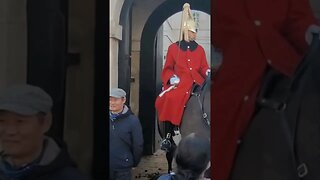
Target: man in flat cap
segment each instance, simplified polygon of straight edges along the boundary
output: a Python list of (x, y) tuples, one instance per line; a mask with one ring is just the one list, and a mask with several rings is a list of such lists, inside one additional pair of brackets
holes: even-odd
[(109, 170), (110, 180), (130, 180), (132, 175), (131, 174), (131, 169), (139, 164), (142, 155), (143, 149), (143, 139), (142, 128), (139, 120), (133, 113), (127, 105), (125, 105), (126, 99), (126, 93), (123, 89), (115, 88), (110, 91), (109, 102), (109, 145), (110, 149), (109, 154)]
[(87, 179), (77, 170), (66, 149), (66, 145), (63, 143), (46, 136), (45, 133), (50, 129), (52, 122), (52, 117), (51, 110), (53, 103), (52, 98), (41, 88), (30, 85), (16, 85), (3, 90), (0, 94), (0, 146), (2, 151), (0, 155), (0, 180), (68, 180), (73, 179), (82, 180)]

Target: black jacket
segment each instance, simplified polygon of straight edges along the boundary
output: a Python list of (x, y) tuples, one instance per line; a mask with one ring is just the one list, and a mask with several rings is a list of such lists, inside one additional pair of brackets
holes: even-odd
[(125, 107), (123, 113), (118, 116), (114, 118), (109, 117), (109, 144), (110, 148), (109, 155), (109, 164), (111, 170), (127, 170), (137, 166), (140, 161), (142, 155), (143, 149), (143, 139), (142, 128), (139, 120), (126, 105)]

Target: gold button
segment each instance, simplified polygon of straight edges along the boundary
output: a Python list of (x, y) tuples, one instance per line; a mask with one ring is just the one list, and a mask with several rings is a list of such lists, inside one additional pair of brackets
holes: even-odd
[(257, 20), (255, 20), (254, 23), (256, 26), (261, 26), (261, 21)]
[(269, 58), (267, 61), (268, 64), (272, 64), (272, 62)]
[(237, 142), (237, 144), (241, 144), (242, 140), (240, 139), (238, 139)]

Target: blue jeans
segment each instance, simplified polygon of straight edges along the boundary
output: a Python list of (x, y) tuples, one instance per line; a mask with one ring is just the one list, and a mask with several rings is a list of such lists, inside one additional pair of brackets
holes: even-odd
[(123, 171), (120, 171), (110, 170), (109, 177), (110, 175), (110, 180), (131, 180), (132, 172), (131, 174), (131, 169)]

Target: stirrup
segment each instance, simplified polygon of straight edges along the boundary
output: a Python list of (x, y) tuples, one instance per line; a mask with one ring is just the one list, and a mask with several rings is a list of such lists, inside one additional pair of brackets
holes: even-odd
[(160, 144), (160, 149), (165, 151), (168, 152), (169, 152), (172, 146), (172, 144), (170, 140), (171, 136), (171, 133), (168, 133), (165, 139), (162, 140)]

